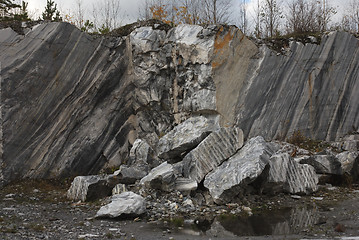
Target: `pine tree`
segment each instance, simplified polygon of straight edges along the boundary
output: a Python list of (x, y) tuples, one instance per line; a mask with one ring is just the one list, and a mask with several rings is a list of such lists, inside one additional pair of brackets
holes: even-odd
[(11, 8), (18, 7), (20, 6), (11, 2), (13, 1), (9, 0), (0, 0), (0, 9), (6, 9), (4, 10), (8, 9), (7, 10)]
[(14, 15), (14, 18), (15, 20), (24, 21), (30, 20), (28, 14), (28, 3), (24, 1), (22, 1), (21, 4), (21, 6), (19, 6), (20, 10), (20, 13)]
[(28, 2), (22, 1), (21, 10), (21, 15), (24, 20), (25, 20), (29, 19), (28, 14), (28, 8), (27, 10), (28, 6)]
[(62, 18), (60, 17), (60, 13), (57, 9), (57, 5), (54, 1), (50, 0), (47, 0), (47, 4), (45, 8), (45, 10), (42, 14), (43, 20), (56, 21), (62, 21)]
[(1, 17), (7, 17), (8, 13), (9, 15), (9, 10), (15, 8), (20, 8), (20, 5), (18, 5), (12, 2), (12, 0), (0, 0), (0, 9)]

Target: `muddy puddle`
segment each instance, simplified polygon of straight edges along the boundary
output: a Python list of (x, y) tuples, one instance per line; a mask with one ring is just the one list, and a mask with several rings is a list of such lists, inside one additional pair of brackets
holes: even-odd
[(160, 226), (161, 230), (166, 231), (171, 231), (175, 233), (196, 236), (210, 236), (221, 237), (225, 236), (229, 237), (242, 236), (288, 235), (303, 233), (304, 230), (323, 223), (320, 217), (319, 208), (302, 206), (303, 207), (291, 208), (286, 208), (278, 210), (266, 211), (254, 214), (250, 216), (221, 215), (211, 220), (190, 220), (186, 219), (181, 223), (176, 221)]
[(266, 212), (259, 214), (255, 214), (248, 217), (239, 217), (223, 216), (217, 217), (212, 225), (212, 229), (216, 226), (223, 231), (229, 232), (237, 236), (251, 236), (274, 235), (281, 235), (298, 234), (304, 229), (320, 223), (320, 221), (318, 209), (306, 207), (302, 207), (300, 208), (288, 208), (280, 210)]

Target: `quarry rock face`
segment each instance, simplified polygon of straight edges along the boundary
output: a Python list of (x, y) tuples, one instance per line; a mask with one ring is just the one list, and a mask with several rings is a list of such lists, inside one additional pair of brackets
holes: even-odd
[[(168, 30), (157, 26), (144, 26), (136, 28), (128, 36), (91, 36), (66, 23), (43, 23), (26, 30), (26, 35), (20, 35), (9, 28), (0, 30), (1, 93), (0, 144), (0, 180), (2, 184), (18, 178), (49, 178), (96, 174), (101, 170), (131, 163), (137, 159), (141, 162), (156, 160), (157, 155), (164, 161), (180, 161), (203, 140), (221, 127), (237, 127), (243, 130), (245, 140), (260, 135), (267, 140), (289, 138), (297, 129), (308, 137), (321, 140), (336, 140), (348, 133), (359, 129), (357, 105), (359, 101), (359, 57), (358, 39), (347, 33), (335, 32), (324, 35), (319, 45), (291, 42), (285, 54), (278, 54), (265, 46), (257, 46), (233, 26), (203, 26), (181, 25)], [(191, 126), (208, 122), (216, 123), (204, 131), (195, 134), (196, 127), (184, 128), (183, 133), (194, 139), (182, 143), (170, 133), (176, 127), (176, 131), (191, 119), (196, 119)], [(358, 139), (348, 139), (345, 148), (354, 152)], [(143, 149), (137, 153), (130, 151), (133, 146)], [(139, 138), (147, 144), (134, 143)]]
[[(69, 24), (57, 23), (36, 25), (21, 41), (12, 42), (12, 47), (0, 44), (1, 52), (0, 61), (5, 63), (2, 67), (2, 112), (4, 117), (2, 121), (3, 137), (3, 148), (4, 178), (9, 180), (23, 177), (44, 178), (68, 175), (84, 175), (97, 173), (103, 166), (112, 161), (118, 161), (122, 146), (127, 148), (128, 142), (126, 137), (132, 130), (130, 117), (132, 109), (125, 107), (126, 101), (116, 101), (118, 95), (128, 99), (132, 88), (126, 76), (129, 62), (125, 55), (127, 50), (124, 44), (119, 44), (114, 52), (111, 41), (103, 39), (95, 39), (81, 32)], [(14, 66), (18, 66), (20, 71), (11, 70)], [(108, 62), (111, 55), (113, 64)]]
[[(268, 139), (278, 138), (285, 139), (291, 136), (294, 131), (298, 130), (311, 139), (326, 140), (338, 140), (338, 138), (358, 129), (358, 114), (357, 107), (349, 103), (358, 102), (359, 85), (357, 79), (359, 79), (359, 71), (356, 67), (358, 63), (358, 39), (349, 34), (342, 32), (332, 32), (322, 38), (320, 45), (292, 42), (286, 55), (277, 55), (265, 47), (261, 47), (258, 54), (253, 53), (252, 57), (258, 57), (256, 63), (250, 68), (253, 72), (249, 78), (245, 78), (242, 86), (238, 84), (239, 97), (235, 109), (234, 115), (237, 119), (236, 123), (243, 129), (245, 136), (252, 136), (261, 135)], [(238, 62), (236, 69), (242, 69), (244, 64)], [(235, 64), (235, 55), (232, 64), (229, 57), (226, 65)]]

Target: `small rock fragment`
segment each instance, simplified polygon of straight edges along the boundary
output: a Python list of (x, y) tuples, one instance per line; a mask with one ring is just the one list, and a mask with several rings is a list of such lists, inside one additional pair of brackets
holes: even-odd
[(82, 234), (84, 235), (79, 235), (78, 237), (79, 239), (92, 238), (98, 238), (101, 236), (94, 234)]
[(124, 193), (122, 192), (127, 192), (127, 189), (125, 184), (117, 184), (112, 190), (112, 195), (119, 194)]
[(196, 181), (188, 178), (177, 178), (175, 182), (175, 189), (181, 192), (188, 193), (197, 189), (198, 185)]
[(298, 200), (302, 198), (301, 196), (297, 195), (291, 195), (291, 198)]
[(321, 201), (325, 198), (321, 197), (311, 197), (311, 199), (319, 201)]

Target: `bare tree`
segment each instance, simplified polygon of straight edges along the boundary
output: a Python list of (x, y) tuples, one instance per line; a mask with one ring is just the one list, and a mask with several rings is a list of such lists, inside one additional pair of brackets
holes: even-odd
[(76, 0), (75, 10), (74, 17), (75, 25), (81, 29), (83, 27), (84, 23), (84, 19), (85, 11), (83, 3), (83, 0)]
[(317, 16), (316, 14), (317, 19), (317, 23), (321, 32), (328, 30), (328, 25), (331, 20), (331, 19), (336, 13), (336, 9), (330, 5), (330, 4), (329, 0), (317, 0)]
[(167, 17), (169, 21), (173, 24), (177, 21), (178, 15), (178, 11), (179, 5), (178, 7), (178, 2), (174, 0), (167, 0), (166, 6), (167, 10)]
[(297, 33), (316, 32), (319, 30), (316, 18), (317, 10), (316, 2), (305, 0), (296, 0), (289, 4), (288, 11), (289, 9), (286, 19), (287, 32), (291, 33)]
[(139, 8), (139, 12), (140, 20), (157, 19), (166, 22), (171, 22), (171, 19), (168, 18), (168, 12), (169, 12), (173, 11), (169, 8), (172, 7), (173, 0), (168, 1), (162, 0), (145, 0)]
[(0, 0), (0, 18), (11, 18), (15, 15), (19, 15), (20, 13), (21, 4), (19, 1), (9, 0)]
[(140, 3), (138, 11), (139, 20), (146, 20), (151, 19), (152, 15), (151, 14), (150, 8), (152, 5), (153, 4), (151, 0), (143, 0), (141, 5)]
[(261, 21), (263, 22), (266, 32), (266, 36), (269, 37), (273, 37), (275, 33), (279, 31), (279, 28), (280, 20), (282, 17), (282, 10), (280, 6), (278, 4), (277, 0), (264, 0), (264, 3), (262, 4), (261, 13)]
[(202, 17), (203, 19), (203, 8), (201, 9), (200, 5), (202, 0), (182, 0), (178, 1), (174, 0), (145, 0), (139, 8), (139, 12), (140, 20), (148, 19), (153, 18), (158, 19), (167, 23), (176, 25), (181, 23), (192, 24), (198, 24), (203, 22)]
[(351, 18), (354, 26), (355, 25), (357, 26), (352, 28), (354, 29), (352, 30), (355, 30), (355, 27), (357, 32), (359, 32), (359, 2), (355, 0), (352, 0), (351, 7), (352, 5), (351, 12), (350, 16)]
[(203, 23), (208, 24), (212, 24), (229, 23), (231, 15), (232, 1), (234, 0), (182, 0), (178, 1), (174, 0), (145, 0), (139, 9), (140, 19), (146, 19), (155, 18), (174, 25), (182, 23), (193, 24), (199, 24)]
[(97, 27), (99, 26), (108, 30), (111, 30), (121, 26), (123, 18), (125, 13), (121, 11), (121, 1), (119, 0), (105, 0), (98, 2), (98, 4), (93, 5), (93, 11), (94, 21)]
[(353, 32), (359, 32), (359, 2), (356, 0), (352, 0), (349, 4), (346, 10), (342, 20), (342, 29), (346, 31)]
[(226, 24), (230, 22), (230, 18), (232, 10), (232, 0), (203, 0), (204, 8), (204, 19), (205, 23), (212, 24)]
[(256, 38), (260, 38), (262, 34), (262, 30), (261, 15), (261, 0), (257, 0), (256, 5), (254, 11), (253, 21), (255, 25), (254, 31), (254, 35)]
[(198, 24), (203, 23), (203, 12), (201, 8), (201, 0), (182, 0), (181, 3), (181, 4), (186, 10), (186, 16), (182, 16), (184, 23), (191, 24)]
[(247, 11), (247, 9), (246, 0), (240, 0), (239, 5), (238, 22), (238, 26), (242, 31), (245, 35), (246, 34), (248, 26)]

